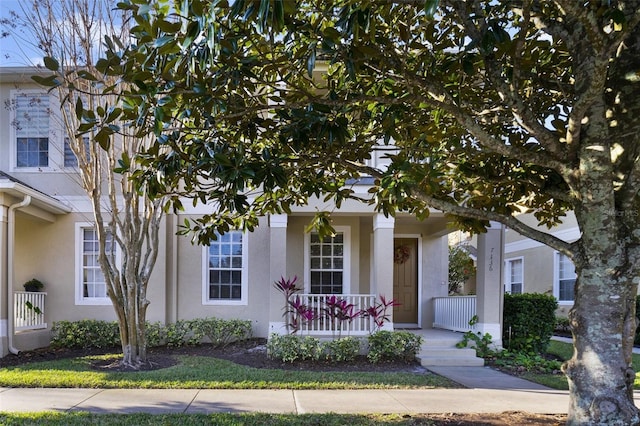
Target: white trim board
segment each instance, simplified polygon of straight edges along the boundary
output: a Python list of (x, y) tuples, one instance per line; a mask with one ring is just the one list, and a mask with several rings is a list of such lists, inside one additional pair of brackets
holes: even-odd
[[(545, 244), (529, 238), (525, 238), (525, 239), (505, 244), (504, 254), (545, 246)], [(568, 242), (575, 241), (581, 237), (579, 227), (574, 227), (564, 230), (556, 231), (549, 234)]]

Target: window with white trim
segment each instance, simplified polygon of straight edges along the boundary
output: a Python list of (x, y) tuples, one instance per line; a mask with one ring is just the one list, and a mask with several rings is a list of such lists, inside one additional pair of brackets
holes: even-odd
[(306, 271), (307, 279), (306, 291), (315, 294), (345, 294), (349, 292), (349, 235), (348, 228), (336, 227), (337, 231), (335, 235), (322, 237), (317, 233), (306, 234), (306, 242), (305, 247), (307, 263)]
[(14, 95), (15, 107), (15, 113), (13, 119), (12, 125), (15, 130), (15, 164), (16, 168), (40, 168), (49, 167), (49, 122), (50, 118), (49, 97), (47, 94), (39, 93), (20, 93)]
[[(77, 247), (76, 252), (77, 259), (76, 304), (103, 305), (112, 304), (107, 295), (107, 284), (99, 263), (99, 245), (98, 234), (93, 224), (80, 223), (82, 224), (76, 224), (76, 243)], [(107, 252), (114, 250), (113, 242), (113, 238), (108, 236), (105, 244)]]
[[(64, 138), (64, 150), (63, 154), (64, 160), (63, 158), (64, 164), (63, 162), (65, 168), (74, 168), (78, 167), (78, 162), (76, 157), (74, 153), (71, 148), (69, 138)], [(83, 141), (86, 155), (87, 162), (90, 158), (89, 143), (89, 137), (83, 137)]]
[(505, 287), (505, 292), (512, 294), (521, 294), (523, 291), (523, 259), (521, 256), (520, 258), (508, 259), (505, 262), (505, 276), (506, 280)]
[(247, 261), (246, 236), (240, 231), (231, 231), (221, 235), (217, 234), (217, 240), (211, 242), (204, 250), (204, 263), (205, 267), (203, 304), (247, 304)]
[(556, 277), (554, 285), (554, 295), (558, 300), (559, 303), (572, 303), (574, 300), (574, 290), (576, 278), (576, 274), (574, 265), (570, 258), (564, 254), (560, 253), (556, 253), (555, 277)]

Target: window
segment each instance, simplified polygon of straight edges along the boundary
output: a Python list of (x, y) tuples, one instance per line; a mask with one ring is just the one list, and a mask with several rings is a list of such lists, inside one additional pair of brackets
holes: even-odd
[[(78, 166), (78, 162), (76, 157), (74, 153), (71, 148), (69, 139), (65, 137), (64, 142), (64, 168), (74, 168)], [(86, 157), (87, 161), (90, 159), (90, 155), (89, 138), (87, 137), (83, 137), (83, 141), (85, 146)]]
[(523, 291), (523, 258), (517, 258), (513, 259), (506, 259), (505, 275), (506, 279), (505, 290), (507, 293), (516, 294), (521, 294)]
[[(107, 295), (107, 284), (99, 263), (99, 244), (97, 232), (92, 224), (81, 223), (76, 225), (77, 253), (77, 263), (78, 267), (76, 283), (76, 304), (105, 305), (112, 304)], [(113, 239), (109, 236), (106, 243), (106, 248), (108, 252), (114, 249), (113, 244)]]
[(560, 253), (556, 253), (556, 264), (555, 273), (556, 277), (554, 285), (554, 296), (558, 299), (559, 303), (572, 303), (574, 300), (574, 289), (576, 278), (575, 268), (573, 263), (570, 258), (565, 255)]
[(44, 94), (20, 93), (15, 96), (15, 116), (12, 124), (15, 130), (16, 143), (15, 148), (15, 163), (17, 168), (26, 168), (49, 167), (49, 119), (50, 113), (48, 96)]
[(344, 229), (339, 231), (333, 236), (326, 236), (322, 238), (316, 233), (307, 234), (307, 244), (306, 244), (308, 272), (307, 279), (308, 286), (307, 291), (314, 294), (344, 294), (349, 292), (348, 278), (349, 252), (349, 235), (348, 230)]
[(245, 235), (239, 231), (232, 231), (221, 235), (207, 247), (205, 247), (205, 290), (203, 298), (203, 304), (247, 304), (247, 298), (246, 241)]

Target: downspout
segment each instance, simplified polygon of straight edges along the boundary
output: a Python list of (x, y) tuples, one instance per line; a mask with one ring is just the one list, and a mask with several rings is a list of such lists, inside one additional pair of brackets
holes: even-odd
[(13, 346), (14, 324), (14, 314), (13, 291), (12, 289), (14, 277), (13, 264), (15, 237), (15, 210), (28, 206), (31, 202), (32, 198), (28, 195), (25, 195), (22, 201), (9, 206), (7, 219), (8, 223), (8, 234), (7, 239), (8, 243), (7, 252), (7, 270), (8, 274), (7, 287), (7, 313), (8, 311), (7, 327), (8, 351), (13, 354), (18, 354), (19, 350)]

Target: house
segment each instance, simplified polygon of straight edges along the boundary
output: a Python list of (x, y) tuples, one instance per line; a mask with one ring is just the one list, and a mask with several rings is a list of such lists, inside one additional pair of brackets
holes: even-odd
[[(510, 294), (533, 293), (549, 294), (554, 296), (558, 302), (557, 315), (566, 316), (573, 305), (576, 275), (573, 263), (567, 256), (544, 244), (524, 236), (513, 230), (505, 228), (504, 261), (503, 266), (504, 292)], [(551, 229), (539, 226), (537, 221), (533, 215), (525, 214), (519, 215), (518, 219), (529, 226), (537, 227), (543, 231), (568, 242), (576, 241), (580, 236), (579, 228), (573, 212), (568, 212), (561, 222)], [(477, 237), (460, 231), (449, 234), (449, 246), (460, 246), (468, 250), (471, 258), (475, 261)], [(475, 282), (474, 276), (466, 282), (461, 292), (463, 294), (473, 294)]]
[[(527, 238), (512, 230), (507, 230), (505, 234), (504, 282), (505, 292), (514, 294), (521, 293), (543, 293), (553, 295), (558, 301), (558, 315), (565, 316), (573, 305), (576, 276), (574, 265), (570, 259), (565, 255), (540, 242)], [(580, 231), (577, 221), (573, 212), (568, 212), (561, 223), (545, 231), (567, 242), (572, 242), (580, 238)], [(521, 215), (519, 219), (529, 225), (535, 226), (536, 220), (532, 215)]]
[[(263, 337), (284, 331), (282, 295), (271, 285), (281, 277), (300, 276), (305, 292), (321, 299), (336, 293), (364, 308), (379, 296), (393, 297), (401, 303), (393, 312), (391, 327), (467, 329), (470, 317), (477, 313), (480, 320), (476, 330), (491, 333), (499, 346), (501, 317), (503, 229), (497, 225), (479, 239), (477, 295), (462, 304), (451, 304), (447, 292), (447, 235), (451, 230), (447, 219), (440, 211), (433, 211), (428, 219), (419, 221), (409, 214), (386, 217), (364, 204), (354, 201), (346, 202), (338, 209), (332, 204), (314, 198), (307, 206), (294, 208), (290, 215), (272, 215), (262, 218), (259, 226), (251, 233), (230, 232), (207, 246), (193, 245), (188, 237), (176, 235), (185, 217), (197, 217), (211, 208), (205, 204), (192, 207), (179, 214), (167, 214), (163, 219), (158, 259), (149, 286), (147, 319), (167, 323), (182, 319), (211, 317), (248, 319), (252, 321), (254, 335)], [(0, 98), (4, 107), (0, 115), (0, 354), (48, 345), (50, 325), (56, 321), (85, 319), (114, 320), (115, 316), (98, 266), (91, 205), (79, 184), (73, 156), (56, 121), (56, 98), (35, 85), (29, 77), (37, 71), (32, 68), (0, 68)], [(331, 210), (337, 234), (323, 239), (304, 231), (316, 210)], [(45, 291), (37, 296), (23, 292), (22, 283), (36, 277), (45, 284)], [(363, 323), (350, 330), (355, 334), (369, 332), (371, 324)], [(305, 331), (323, 335), (331, 332), (323, 324), (315, 324), (318, 328)], [(355, 189), (365, 195), (369, 187), (365, 180), (354, 184)], [(26, 301), (39, 308), (40, 313), (25, 308)]]

